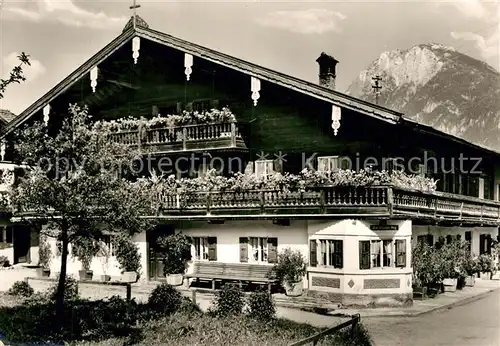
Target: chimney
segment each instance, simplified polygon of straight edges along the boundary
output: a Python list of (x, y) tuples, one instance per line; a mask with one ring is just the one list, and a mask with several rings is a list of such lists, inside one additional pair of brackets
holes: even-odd
[(327, 53), (323, 52), (316, 60), (319, 65), (319, 84), (324, 87), (328, 88), (335, 91), (336, 70), (336, 66), (339, 61), (338, 61)]

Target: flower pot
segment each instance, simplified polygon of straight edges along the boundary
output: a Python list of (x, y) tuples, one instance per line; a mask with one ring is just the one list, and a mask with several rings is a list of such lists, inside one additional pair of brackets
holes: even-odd
[(442, 284), (440, 283), (431, 283), (433, 284), (428, 284), (428, 292), (430, 296), (434, 296), (439, 294), (442, 293)]
[(122, 282), (133, 283), (137, 282), (138, 278), (138, 276), (136, 272), (134, 271), (130, 271), (132, 272), (123, 272), (121, 280)]
[(475, 285), (475, 276), (471, 275), (473, 276), (469, 276), (465, 278), (465, 286), (472, 287)]
[(413, 287), (413, 297), (420, 297), (423, 301), (423, 299), (427, 298), (427, 292), (428, 288), (426, 287)]
[(50, 277), (50, 269), (44, 268), (37, 268), (36, 272), (38, 277)]
[(489, 272), (481, 272), (480, 275), (480, 279), (483, 280), (490, 280), (491, 278), (491, 273)]
[(286, 295), (292, 297), (294, 297), (301, 296), (303, 292), (303, 286), (302, 279), (301, 281), (293, 283), (285, 283), (284, 287), (286, 292)]
[(103, 282), (107, 282), (110, 281), (111, 277), (108, 275), (100, 275), (99, 277), (99, 281)]
[(184, 280), (183, 274), (167, 274), (166, 277), (167, 284), (174, 286), (181, 286), (183, 283), (183, 278)]
[(458, 279), (455, 279), (447, 278), (443, 280), (444, 292), (455, 292), (457, 288), (457, 283)]
[(81, 281), (86, 280), (92, 280), (93, 275), (93, 271), (89, 270), (79, 270), (79, 277)]

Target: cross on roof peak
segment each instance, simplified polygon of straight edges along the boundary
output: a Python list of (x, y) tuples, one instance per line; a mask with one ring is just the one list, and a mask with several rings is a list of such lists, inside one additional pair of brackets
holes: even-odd
[(133, 0), (133, 4), (129, 8), (133, 10), (133, 17), (132, 15), (133, 20), (133, 24), (134, 30), (136, 27), (136, 22), (137, 16), (136, 9), (141, 7), (142, 6), (138, 4), (137, 5), (136, 0)]

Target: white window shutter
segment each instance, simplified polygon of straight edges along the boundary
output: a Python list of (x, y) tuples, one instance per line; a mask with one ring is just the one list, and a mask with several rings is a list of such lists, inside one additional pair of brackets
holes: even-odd
[(321, 172), (326, 172), (328, 168), (328, 158), (326, 157), (318, 157), (318, 171)]
[(265, 175), (265, 161), (259, 160), (261, 161), (257, 160), (259, 161), (255, 161), (255, 174), (257, 177), (261, 177), (261, 176)]

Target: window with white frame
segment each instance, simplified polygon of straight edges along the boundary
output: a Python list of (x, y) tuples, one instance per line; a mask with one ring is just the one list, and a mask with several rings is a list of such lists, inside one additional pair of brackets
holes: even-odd
[(101, 244), (104, 245), (104, 249), (110, 257), (111, 256), (115, 256), (114, 250), (113, 241), (112, 237), (109, 235), (102, 235), (100, 238)]
[(317, 240), (310, 240), (310, 265), (314, 267), (317, 266), (323, 266), (337, 268), (343, 268), (343, 240), (322, 239)]
[(249, 248), (251, 256), (249, 256), (249, 259), (253, 262), (267, 262), (268, 254), (268, 245), (267, 238), (257, 237), (250, 237), (249, 240)]
[(318, 171), (321, 172), (329, 172), (329, 173), (337, 171), (340, 167), (340, 160), (339, 156), (324, 156), (322, 157), (318, 157)]
[(240, 262), (245, 263), (277, 263), (277, 238), (263, 237), (241, 237), (239, 242), (240, 244)]
[(272, 160), (259, 160), (255, 161), (255, 175), (258, 177), (266, 177), (274, 172), (274, 161)]
[(360, 269), (366, 269), (390, 267), (406, 267), (406, 239), (385, 239), (383, 240), (375, 240), (359, 241), (359, 265)]
[(204, 260), (208, 261), (209, 259), (209, 254), (208, 237), (193, 237), (192, 239), (192, 243), (194, 251), (193, 257), (197, 260)]

